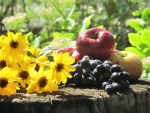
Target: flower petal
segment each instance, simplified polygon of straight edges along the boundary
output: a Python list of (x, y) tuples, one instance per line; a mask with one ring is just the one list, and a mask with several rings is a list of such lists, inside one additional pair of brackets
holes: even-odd
[(70, 71), (75, 71), (76, 69), (76, 68), (70, 65), (64, 65), (65, 70)]
[(51, 91), (58, 91), (58, 85), (50, 83), (48, 83), (48, 86)]
[(71, 57), (69, 58), (67, 60), (67, 58), (63, 61), (62, 62), (63, 64), (68, 65), (73, 64), (75, 61), (75, 59)]

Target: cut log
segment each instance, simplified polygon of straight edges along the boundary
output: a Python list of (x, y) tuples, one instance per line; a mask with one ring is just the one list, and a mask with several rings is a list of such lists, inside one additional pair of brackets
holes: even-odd
[(128, 89), (119, 92), (115, 92), (111, 94), (107, 94), (104, 90), (100, 89), (92, 88), (77, 88), (74, 86), (61, 86), (57, 92), (49, 93), (44, 93), (40, 94), (34, 93), (30, 94), (26, 93), (18, 93), (9, 97), (5, 96), (0, 96), (0, 113), (149, 113), (150, 111), (150, 81), (139, 79), (136, 83), (132, 83)]

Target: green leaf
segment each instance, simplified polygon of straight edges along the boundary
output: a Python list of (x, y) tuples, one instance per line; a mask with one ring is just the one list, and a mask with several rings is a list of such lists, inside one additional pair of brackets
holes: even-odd
[(40, 40), (41, 36), (37, 37), (33, 42), (33, 44), (37, 49), (40, 45)]
[(127, 20), (127, 24), (133, 28), (137, 31), (141, 31), (145, 28), (144, 25), (144, 21), (141, 19), (132, 19), (128, 21)]
[(132, 12), (132, 15), (135, 16), (140, 16), (141, 14), (139, 10)]
[(146, 29), (144, 29), (144, 31), (142, 33), (142, 38), (141, 36), (142, 43), (148, 46), (150, 46), (150, 30)]
[(71, 17), (73, 20), (77, 20), (80, 15), (80, 13), (78, 12), (74, 12)]
[(89, 26), (91, 23), (91, 19), (94, 15), (95, 14), (91, 15), (87, 17), (83, 20), (81, 29), (80, 30), (79, 34), (86, 30)]
[(52, 37), (57, 38), (65, 38), (63, 37), (67, 38), (71, 38), (74, 37), (75, 34), (73, 33), (66, 32), (68, 33), (64, 32), (52, 32), (51, 35)]
[(47, 55), (51, 53), (52, 51), (51, 47), (49, 46), (47, 46), (42, 49), (43, 51), (38, 55), (40, 56), (44, 54)]
[(146, 8), (142, 13), (142, 19), (147, 22), (150, 20), (150, 9)]
[(136, 46), (140, 44), (141, 44), (141, 36), (138, 34), (134, 33), (130, 33), (128, 35), (129, 39), (129, 43), (130, 41), (131, 45)]
[(145, 57), (145, 53), (144, 55), (143, 52), (138, 50), (137, 48), (133, 47), (129, 47), (125, 48), (125, 51), (133, 52), (134, 53), (141, 58), (144, 58)]
[(148, 47), (144, 49), (143, 52), (145, 54), (147, 55), (145, 56), (150, 56), (150, 47)]
[(69, 19), (73, 14), (75, 9), (75, 5), (74, 5), (71, 10), (68, 16)]
[(143, 44), (139, 44), (139, 46), (138, 44), (136, 48), (141, 51), (143, 51), (143, 49), (147, 48), (147, 45)]
[(69, 18), (68, 19), (64, 19), (62, 20), (62, 24), (61, 25), (62, 29), (68, 29), (69, 30), (73, 28), (75, 24), (75, 21), (73, 19)]
[(34, 58), (33, 54), (28, 50), (25, 50), (27, 54), (27, 56), (32, 57), (30, 58)]
[(28, 38), (29, 36), (29, 40), (33, 40), (34, 36), (35, 35), (31, 32), (29, 32), (30, 33), (27, 33)]
[(104, 28), (104, 25), (100, 25), (98, 26), (96, 27), (98, 28)]

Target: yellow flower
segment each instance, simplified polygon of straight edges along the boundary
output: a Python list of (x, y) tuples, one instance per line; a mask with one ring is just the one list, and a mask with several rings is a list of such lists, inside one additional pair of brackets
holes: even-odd
[(58, 91), (58, 85), (57, 85), (53, 82), (52, 77), (53, 71), (51, 70), (44, 71), (42, 66), (37, 73), (37, 71), (34, 71), (33, 75), (32, 73), (32, 77), (31, 82), (27, 88), (26, 87), (27, 92), (32, 93), (30, 92), (35, 92), (39, 93), (46, 92)]
[(23, 55), (27, 55), (26, 54), (25, 48), (29, 46), (28, 38), (25, 34), (24, 36), (20, 33), (13, 34), (15, 33), (8, 31), (7, 34), (8, 36), (4, 38), (3, 36), (3, 40), (0, 40), (0, 44), (2, 44), (2, 48), (1, 49), (5, 55), (9, 57), (10, 55), (11, 60), (16, 60), (21, 59), (22, 54)]
[(36, 65), (35, 70), (38, 71), (40, 67), (42, 67), (47, 65), (51, 62), (49, 61), (47, 56), (43, 54), (44, 55), (40, 55), (40, 54), (43, 50), (39, 48), (36, 48), (33, 46), (30, 47), (26, 50), (30, 50), (28, 51), (32, 53), (30, 54), (32, 54), (34, 58), (34, 62)]
[(7, 37), (5, 35), (1, 35), (3, 36), (0, 36), (0, 49), (1, 49), (3, 44), (2, 44), (4, 39)]
[(31, 79), (32, 70), (34, 70), (35, 66), (35, 64), (30, 64), (29, 62), (29, 65), (26, 61), (22, 61), (18, 64), (15, 64), (11, 67), (14, 69), (18, 71), (18, 76), (17, 74), (18, 78), (20, 78), (18, 81), (24, 89), (25, 87), (26, 89), (26, 84), (29, 84)]
[(5, 67), (10, 67), (11, 66), (11, 62), (9, 61), (8, 57), (5, 56), (1, 50), (0, 51), (0, 70), (4, 68)]
[(43, 50), (39, 48), (35, 48), (33, 45), (27, 48), (27, 50), (31, 52), (31, 54), (35, 57), (33, 58), (38, 58), (40, 54), (42, 51)]
[(7, 67), (3, 68), (0, 72), (0, 95), (4, 95), (2, 96), (7, 95), (8, 95), (8, 96), (16, 93), (16, 90), (19, 90), (19, 88), (20, 87), (16, 86), (17, 85), (13, 82), (17, 81), (18, 78), (16, 77), (17, 73), (17, 71), (15, 71)]
[(68, 72), (75, 71), (75, 68), (70, 64), (73, 64), (75, 61), (76, 60), (72, 57), (71, 57), (69, 52), (65, 52), (67, 53), (61, 53), (57, 54), (59, 53), (54, 53), (54, 62), (52, 62), (50, 63), (50, 67), (52, 68), (54, 72), (53, 77), (58, 85), (59, 84), (62, 82), (64, 84), (66, 83), (67, 79), (67, 77), (70, 78), (73, 76)]

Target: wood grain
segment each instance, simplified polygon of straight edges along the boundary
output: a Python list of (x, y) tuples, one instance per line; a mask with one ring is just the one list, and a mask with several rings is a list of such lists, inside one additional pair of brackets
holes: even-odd
[(5, 96), (0, 96), (0, 113), (149, 113), (150, 111), (150, 81), (139, 79), (136, 83), (132, 83), (128, 89), (119, 92), (115, 92), (111, 94), (107, 94), (104, 90), (100, 89), (92, 88), (77, 88), (73, 85), (69, 86), (62, 86), (60, 87), (58, 92), (48, 93), (37, 94), (35, 93), (31, 94), (25, 93), (18, 93), (15, 95), (9, 97)]

